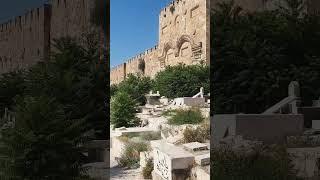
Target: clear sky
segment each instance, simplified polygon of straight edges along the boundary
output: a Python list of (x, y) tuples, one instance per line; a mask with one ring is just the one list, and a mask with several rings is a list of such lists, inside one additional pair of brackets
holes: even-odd
[(44, 4), (48, 0), (0, 0), (1, 3), (0, 8), (0, 23), (10, 19), (17, 16), (24, 14), (28, 8), (29, 9), (39, 7)]
[(158, 41), (158, 28), (159, 14), (161, 9), (171, 2), (171, 0), (110, 0), (110, 9), (111, 13), (110, 22), (110, 56), (111, 54), (110, 61), (111, 68), (124, 62), (126, 60), (156, 45)]

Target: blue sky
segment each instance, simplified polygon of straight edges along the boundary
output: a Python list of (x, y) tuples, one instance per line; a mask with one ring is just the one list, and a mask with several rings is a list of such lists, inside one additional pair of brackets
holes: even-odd
[(5, 22), (5, 21), (22, 14), (28, 9), (39, 7), (44, 4), (48, 0), (0, 0), (1, 4), (0, 9), (0, 22)]
[(172, 1), (170, 0), (110, 0), (111, 3), (110, 6), (111, 15), (110, 20), (110, 56), (111, 54), (110, 61), (111, 68), (124, 62), (126, 60), (134, 56), (139, 53), (143, 52), (157, 44), (158, 40), (158, 23), (160, 10)]

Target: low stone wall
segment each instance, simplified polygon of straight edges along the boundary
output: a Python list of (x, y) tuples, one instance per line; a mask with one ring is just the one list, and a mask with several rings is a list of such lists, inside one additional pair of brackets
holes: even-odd
[(299, 114), (274, 114), (270, 115), (254, 114), (232, 114), (230, 115), (215, 115), (211, 120), (212, 133), (211, 139), (213, 143), (217, 143), (225, 137), (230, 136), (234, 136), (241, 135), (244, 139), (261, 141), (265, 143), (281, 143), (285, 142), (287, 136), (302, 135), (304, 128), (303, 122), (304, 123), (303, 115)]

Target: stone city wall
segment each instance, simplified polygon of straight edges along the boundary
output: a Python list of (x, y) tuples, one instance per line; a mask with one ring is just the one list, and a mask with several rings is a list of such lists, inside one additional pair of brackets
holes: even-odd
[[(134, 74), (141, 73), (152, 78), (156, 75), (156, 73), (162, 70), (167, 66), (172, 66), (177, 65), (180, 63), (189, 65), (194, 64), (205, 63), (210, 64), (209, 57), (209, 12), (210, 7), (208, 1), (210, 0), (173, 0), (168, 6), (161, 10), (159, 17), (159, 40), (158, 45), (128, 60), (120, 66), (111, 69), (110, 78), (112, 84), (116, 84), (122, 81), (130, 73)], [(139, 67), (141, 60), (145, 65), (144, 73)]]
[(43, 58), (48, 56), (49, 48), (47, 42), (49, 39), (50, 33), (48, 28), (50, 20), (50, 5), (45, 5), (45, 6), (28, 11), (26, 14), (17, 17), (5, 23), (0, 25), (0, 73), (4, 73), (12, 70), (17, 68), (28, 67)]
[(32, 9), (28, 11), (23, 15), (14, 18), (0, 25), (0, 74), (5, 73), (20, 68), (27, 68), (39, 61), (49, 57), (50, 45), (53, 39), (67, 36), (74, 37), (79, 37), (84, 33), (90, 31), (93, 26), (90, 23), (90, 17), (94, 2), (93, 0), (52, 0), (50, 4), (46, 4), (41, 7)]
[(91, 12), (94, 4), (94, 0), (54, 0), (51, 4), (52, 8), (51, 29), (51, 39), (56, 39), (56, 38), (69, 36), (74, 37), (80, 37), (84, 33), (89, 31), (91, 26), (90, 22)]

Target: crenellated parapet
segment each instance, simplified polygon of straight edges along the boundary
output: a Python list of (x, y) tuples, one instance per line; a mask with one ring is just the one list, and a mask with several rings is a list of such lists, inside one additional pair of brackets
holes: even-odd
[(48, 26), (47, 22), (50, 21), (50, 11), (51, 7), (48, 3), (40, 7), (31, 9), (30, 9), (23, 14), (19, 16), (13, 18), (5, 22), (0, 25), (0, 73), (8, 72), (20, 68), (26, 68), (30, 66), (43, 59), (48, 57), (49, 49), (49, 45), (45, 42), (49, 40), (50, 34), (50, 30), (47, 26)]
[(24, 14), (13, 18), (4, 23), (0, 24), (0, 74), (11, 71), (18, 68), (27, 68), (40, 61), (48, 59), (51, 48), (52, 40), (68, 36), (78, 39), (84, 34), (98, 29), (92, 26), (91, 21), (91, 14), (95, 1), (91, 0), (51, 0), (49, 4), (45, 4), (40, 7), (27, 10)]

